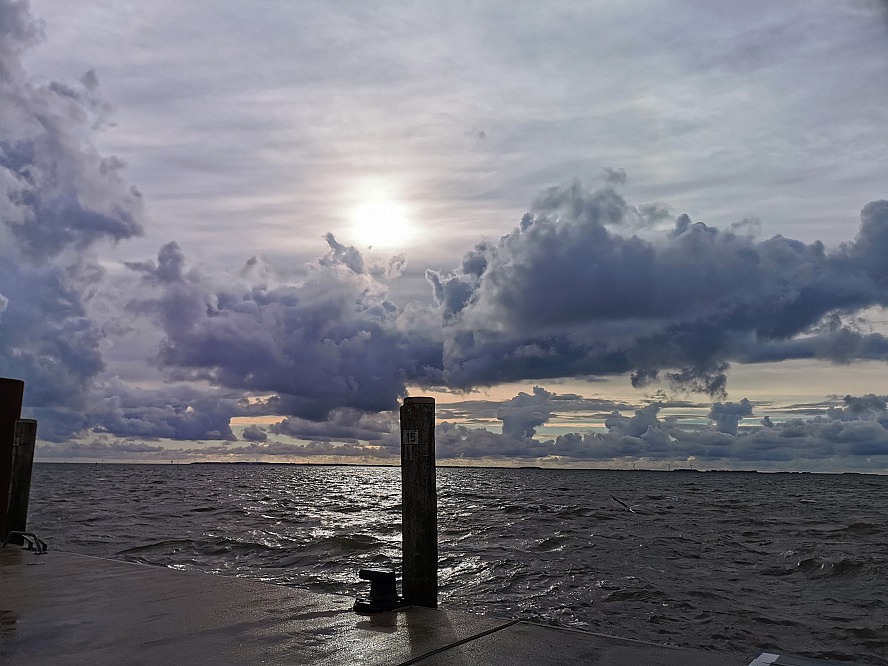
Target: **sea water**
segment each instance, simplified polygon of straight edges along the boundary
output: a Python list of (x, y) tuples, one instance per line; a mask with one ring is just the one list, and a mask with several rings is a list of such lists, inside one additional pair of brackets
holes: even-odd
[[(888, 476), (476, 468), (437, 469), (440, 605), (449, 609), (507, 617), (743, 656), (767, 650), (888, 665)], [(400, 567), (400, 469), (379, 467), (252, 465), (194, 465), (36, 464), (32, 484), (29, 526), (54, 549), (207, 573), (238, 576), (317, 591), (355, 596), (368, 592), (357, 571), (363, 567)]]

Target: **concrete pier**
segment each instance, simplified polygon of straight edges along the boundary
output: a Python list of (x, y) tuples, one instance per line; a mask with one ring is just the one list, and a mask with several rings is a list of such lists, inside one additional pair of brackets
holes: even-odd
[(318, 594), (290, 587), (56, 552), (38, 555), (18, 547), (0, 548), (0, 664), (320, 664), (396, 665), (579, 664), (610, 666), (722, 666), (757, 664), (825, 664), (811, 660), (794, 661), (787, 656), (751, 654), (748, 658), (664, 646), (517, 621), (415, 606), (368, 616), (354, 613), (350, 597)]

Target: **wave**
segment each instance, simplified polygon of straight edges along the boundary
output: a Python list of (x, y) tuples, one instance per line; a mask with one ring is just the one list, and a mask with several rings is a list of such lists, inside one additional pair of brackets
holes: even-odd
[(867, 522), (855, 522), (845, 527), (834, 530), (833, 533), (851, 534), (865, 536), (870, 536), (878, 534), (885, 530), (885, 526)]
[(176, 551), (184, 549), (196, 549), (197, 543), (190, 539), (167, 539), (159, 541), (135, 546), (118, 551), (118, 555), (126, 556), (129, 555), (135, 555), (147, 552), (153, 552), (159, 550), (171, 550)]
[(842, 558), (835, 560), (814, 556), (798, 561), (797, 566), (798, 570), (807, 576), (813, 578), (836, 577), (858, 577), (869, 570), (867, 564), (857, 560)]
[(322, 538), (311, 543), (305, 552), (317, 553), (328, 557), (332, 555), (344, 555), (360, 553), (370, 553), (387, 546), (386, 542), (371, 535), (361, 533), (350, 535), (334, 535)]
[(166, 565), (174, 557), (180, 557), (185, 555), (209, 557), (231, 555), (261, 555), (261, 552), (279, 550), (281, 547), (256, 542), (235, 540), (224, 538), (202, 541), (188, 538), (184, 539), (166, 539), (159, 541), (135, 546), (118, 551), (117, 555), (125, 559), (138, 559), (142, 561), (159, 561)]

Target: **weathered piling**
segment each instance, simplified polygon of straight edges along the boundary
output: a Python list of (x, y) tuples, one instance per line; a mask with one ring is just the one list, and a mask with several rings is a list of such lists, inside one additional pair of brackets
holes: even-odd
[[(9, 494), (9, 502), (7, 512), (7, 531), (26, 531), (29, 498), (37, 429), (37, 420), (21, 419), (17, 423), (15, 429), (15, 440), (12, 459), (12, 471)], [(12, 543), (22, 544), (22, 537), (16, 536), (8, 539)]]
[(425, 397), (407, 397), (400, 409), (402, 487), (402, 559), (403, 563), (402, 590), (406, 603), (434, 608), (437, 604), (437, 512), (435, 470), (435, 399)]
[(20, 417), (24, 390), (24, 382), (16, 379), (0, 378), (0, 541), (5, 539), (7, 532), (11, 529), (7, 524), (7, 519), (9, 504), (10, 483), (12, 478), (13, 454), (15, 443), (16, 424)]

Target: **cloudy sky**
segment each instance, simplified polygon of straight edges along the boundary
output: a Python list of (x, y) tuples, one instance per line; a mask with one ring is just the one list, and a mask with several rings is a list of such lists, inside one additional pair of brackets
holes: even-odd
[(438, 398), (438, 459), (456, 463), (769, 469), (888, 472), (888, 312), (888, 6), (870, 1), (575, 3), (174, 2), (0, 1), (0, 375), (26, 380), (26, 415), (40, 419), (38, 456), (45, 460), (239, 460), (392, 461), (399, 451), (395, 408), (406, 394)]

